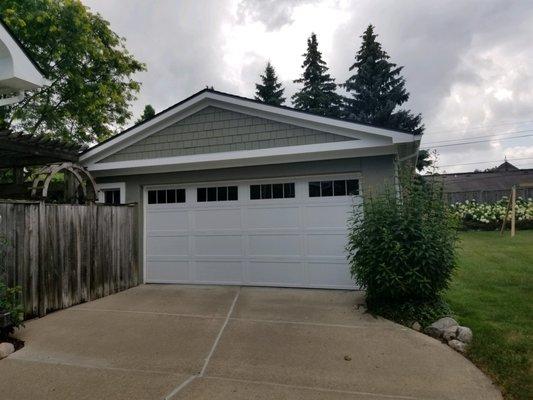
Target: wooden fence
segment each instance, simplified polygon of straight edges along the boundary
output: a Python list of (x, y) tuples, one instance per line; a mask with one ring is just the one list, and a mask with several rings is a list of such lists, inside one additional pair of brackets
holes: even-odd
[[(474, 200), (479, 203), (494, 203), (500, 200), (505, 196), (510, 197), (511, 188), (504, 190), (478, 190), (470, 191), (450, 192), (446, 192), (445, 196), (449, 204), (453, 204), (458, 202), (462, 203), (467, 200), (471, 201)], [(533, 188), (517, 188), (517, 196), (525, 199), (533, 197)]]
[(0, 202), (0, 237), (5, 240), (4, 250), (0, 265), (5, 267), (6, 278), (9, 285), (19, 285), (22, 289), (22, 299), (26, 317), (42, 316), (51, 311), (66, 308), (76, 304), (95, 299), (138, 285), (141, 280), (138, 265), (136, 215), (137, 207), (133, 205), (124, 206), (47, 204), (43, 202)]

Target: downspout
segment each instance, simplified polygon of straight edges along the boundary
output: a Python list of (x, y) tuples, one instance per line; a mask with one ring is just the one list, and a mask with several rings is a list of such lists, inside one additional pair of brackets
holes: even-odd
[[(414, 167), (416, 171), (416, 165), (418, 160), (419, 152), (419, 146), (416, 146), (416, 150), (415, 152), (401, 158), (397, 158), (395, 176), (396, 174), (396, 190), (398, 195), (400, 195), (400, 179), (399, 175), (400, 171), (399, 172), (400, 164), (401, 162), (414, 158)], [(413, 135), (413, 139), (412, 143), (414, 144), (416, 142), (415, 135)]]

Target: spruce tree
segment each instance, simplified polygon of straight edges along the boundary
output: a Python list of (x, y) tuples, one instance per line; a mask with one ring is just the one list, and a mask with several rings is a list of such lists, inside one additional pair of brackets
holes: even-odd
[(143, 122), (147, 120), (152, 118), (156, 113), (154, 108), (149, 104), (145, 106), (143, 113), (136, 122), (136, 124), (142, 123)]
[(292, 96), (292, 101), (295, 108), (324, 116), (335, 117), (339, 117), (341, 112), (342, 97), (336, 93), (337, 86), (333, 78), (327, 73), (328, 68), (319, 50), (316, 35), (313, 33), (307, 41), (307, 52), (303, 54), (304, 60), (302, 67), (304, 70), (302, 77), (294, 81), (296, 83), (303, 83), (303, 88)]
[(256, 88), (255, 99), (271, 105), (279, 106), (283, 104), (285, 100), (283, 96), (284, 89), (280, 83), (273, 67), (268, 61), (265, 70), (264, 75), (260, 75), (261, 80), (263, 84), (255, 84)]
[(382, 48), (380, 43), (376, 41), (377, 36), (374, 32), (374, 27), (370, 24), (362, 36), (362, 44), (355, 57), (355, 63), (348, 69), (355, 72), (343, 85), (349, 96), (344, 100), (343, 117), (360, 122), (374, 124), (393, 129), (399, 129), (409, 131), (415, 134), (422, 134), (424, 129), (421, 114), (413, 115), (410, 110), (398, 108), (410, 98), (405, 86), (405, 80), (401, 74), (403, 68), (389, 61), (390, 57)]

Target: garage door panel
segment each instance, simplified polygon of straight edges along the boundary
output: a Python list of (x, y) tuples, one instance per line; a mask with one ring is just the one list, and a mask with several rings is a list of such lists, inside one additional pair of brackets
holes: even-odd
[(308, 270), (309, 284), (313, 286), (329, 287), (354, 288), (348, 267), (345, 262), (337, 262), (333, 263), (329, 262), (308, 262)]
[(301, 243), (299, 235), (266, 234), (249, 235), (249, 254), (252, 256), (297, 256), (301, 255)]
[(303, 263), (287, 262), (280, 261), (276, 262), (250, 261), (249, 266), (247, 270), (248, 274), (248, 280), (250, 284), (265, 285), (278, 285), (282, 284), (291, 285), (303, 285), (306, 283), (301, 281), (305, 274), (305, 267)]
[(189, 267), (189, 261), (178, 261), (174, 260), (170, 261), (153, 261), (147, 260), (146, 271), (146, 277), (147, 281), (158, 282), (190, 282)]
[(183, 229), (187, 230), (189, 226), (188, 219), (188, 212), (185, 210), (180, 210), (173, 209), (169, 210), (165, 210), (149, 211), (146, 220), (146, 226), (148, 231), (170, 231), (178, 229)]
[(251, 230), (256, 229), (273, 229), (292, 228), (297, 229), (299, 226), (299, 207), (281, 207), (276, 207), (259, 208), (255, 207), (246, 209), (246, 228)]
[(195, 281), (206, 283), (214, 283), (239, 284), (243, 282), (243, 265), (242, 261), (222, 260), (197, 260), (195, 263)]
[(196, 256), (210, 255), (213, 256), (242, 256), (242, 237), (239, 235), (206, 235), (204, 236), (193, 236), (192, 238)]
[(306, 236), (307, 242), (307, 252), (308, 256), (319, 256), (317, 257), (332, 256), (339, 257), (341, 260), (344, 259), (345, 251), (346, 234), (340, 233), (335, 234), (311, 234)]
[(305, 206), (304, 215), (304, 223), (306, 228), (320, 228), (318, 229), (327, 228), (342, 228), (346, 227), (350, 209), (347, 204), (334, 205), (320, 204), (322, 205), (310, 206)]
[(146, 251), (148, 256), (161, 254), (168, 255), (185, 255), (185, 256), (189, 254), (189, 235), (184, 235), (180, 236), (163, 236), (147, 237), (147, 247)]
[(242, 228), (241, 219), (241, 210), (238, 208), (220, 208), (216, 207), (208, 210), (196, 210), (194, 213), (194, 227), (198, 230), (239, 230)]
[[(203, 185), (192, 185), (187, 188), (187, 203), (177, 204), (147, 204), (145, 239), (146, 268), (145, 277), (147, 282), (167, 282), (221, 284), (340, 288), (353, 288), (345, 253), (347, 229), (346, 222), (352, 207), (352, 199), (345, 196), (309, 197), (308, 181), (295, 179), (285, 179), (295, 183), (295, 197), (250, 199), (249, 184), (232, 184), (238, 187), (238, 200), (226, 200), (198, 202), (196, 196), (197, 188)], [(217, 183), (221, 188), (228, 183)]]

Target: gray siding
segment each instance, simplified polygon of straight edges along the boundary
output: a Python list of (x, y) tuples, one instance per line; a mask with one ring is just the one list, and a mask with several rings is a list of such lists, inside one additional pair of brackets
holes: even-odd
[(350, 138), (319, 131), (282, 123), (210, 106), (120, 151), (105, 158), (101, 162), (125, 161), (152, 158), (190, 155), (233, 151), (262, 149), (266, 148), (334, 142), (350, 140)]
[[(183, 184), (199, 182), (242, 180), (283, 177), (288, 176), (300, 176), (343, 173), (362, 173), (361, 184), (363, 195), (376, 192), (386, 184), (394, 185), (395, 168), (394, 164), (395, 156), (380, 156), (341, 159), (283, 164), (228, 168), (222, 169), (189, 171), (181, 172), (103, 177), (96, 178), (98, 183), (126, 182), (126, 202), (139, 203), (139, 211), (143, 209), (143, 186), (163, 184)], [(143, 260), (143, 235), (139, 233), (140, 260)], [(138, 215), (138, 224), (140, 232), (144, 232), (142, 211)]]

